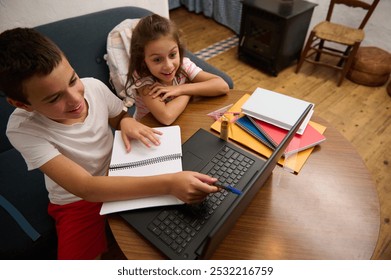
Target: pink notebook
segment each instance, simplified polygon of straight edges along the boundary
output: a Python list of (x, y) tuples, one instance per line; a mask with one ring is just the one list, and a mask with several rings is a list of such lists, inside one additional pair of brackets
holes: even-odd
[[(325, 136), (320, 133), (309, 124), (306, 127), (302, 135), (296, 134), (286, 149), (284, 155), (285, 157), (290, 155), (307, 149), (315, 146), (321, 143), (326, 140)], [(271, 124), (257, 119), (250, 116), (249, 118), (264, 136), (276, 147), (282, 140), (288, 132), (288, 131), (278, 127)]]

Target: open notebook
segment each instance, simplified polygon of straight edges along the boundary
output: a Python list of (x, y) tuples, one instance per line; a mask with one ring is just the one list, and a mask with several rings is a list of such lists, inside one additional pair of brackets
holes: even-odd
[[(131, 151), (127, 153), (122, 139), (120, 131), (115, 131), (111, 161), (108, 176), (149, 176), (177, 172), (182, 171), (182, 163), (181, 159), (182, 153), (180, 126), (167, 126), (154, 128), (164, 133), (159, 136), (161, 144), (157, 146), (146, 147), (144, 144), (137, 140), (131, 140)], [(110, 213), (142, 208), (149, 207), (178, 204), (184, 203), (175, 197), (170, 195), (158, 196), (135, 199), (120, 201), (105, 202), (102, 206), (100, 213), (102, 215)]]

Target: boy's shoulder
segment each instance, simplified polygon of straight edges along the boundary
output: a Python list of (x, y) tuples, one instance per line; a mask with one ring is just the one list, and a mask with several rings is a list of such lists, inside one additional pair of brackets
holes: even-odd
[(107, 91), (112, 92), (103, 82), (98, 79), (91, 77), (82, 77), (84, 78), (80, 78), (80, 80), (83, 84), (85, 88), (90, 90), (93, 91), (99, 90), (100, 91)]
[(95, 78), (91, 77), (84, 77), (79, 79), (81, 80), (83, 84), (90, 84), (103, 85), (105, 84), (101, 81)]

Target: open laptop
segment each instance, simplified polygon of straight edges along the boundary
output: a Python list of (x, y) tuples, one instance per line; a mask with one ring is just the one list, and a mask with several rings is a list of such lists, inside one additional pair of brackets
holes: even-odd
[(170, 259), (209, 259), (213, 253), (251, 201), (255, 195), (268, 179), (285, 149), (307, 115), (313, 109), (310, 104), (299, 119), (269, 158), (265, 160), (250, 153), (235, 144), (223, 140), (206, 130), (200, 129), (187, 140), (182, 146), (182, 156), (183, 170), (190, 170), (208, 174), (219, 179), (221, 185), (228, 184), (243, 192), (240, 196), (225, 190), (209, 195), (200, 205), (179, 205), (140, 209), (120, 213), (120, 216)]

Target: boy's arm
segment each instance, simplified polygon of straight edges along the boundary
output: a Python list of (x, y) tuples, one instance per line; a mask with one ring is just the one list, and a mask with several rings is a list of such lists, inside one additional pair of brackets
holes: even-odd
[(211, 186), (216, 180), (206, 175), (194, 172), (181, 172), (177, 173), (142, 177), (112, 176), (93, 176), (82, 167), (63, 155), (58, 155), (40, 167), (40, 170), (50, 178), (69, 192), (85, 200), (90, 201), (100, 202), (122, 200), (158, 195), (171, 194), (187, 203), (194, 203), (201, 202), (208, 193), (219, 191), (217, 187)]
[(116, 129), (120, 129), (120, 122), (122, 119), (126, 117), (130, 117), (127, 112), (128, 111), (122, 110), (120, 114), (113, 118), (109, 118), (109, 123), (112, 128)]

